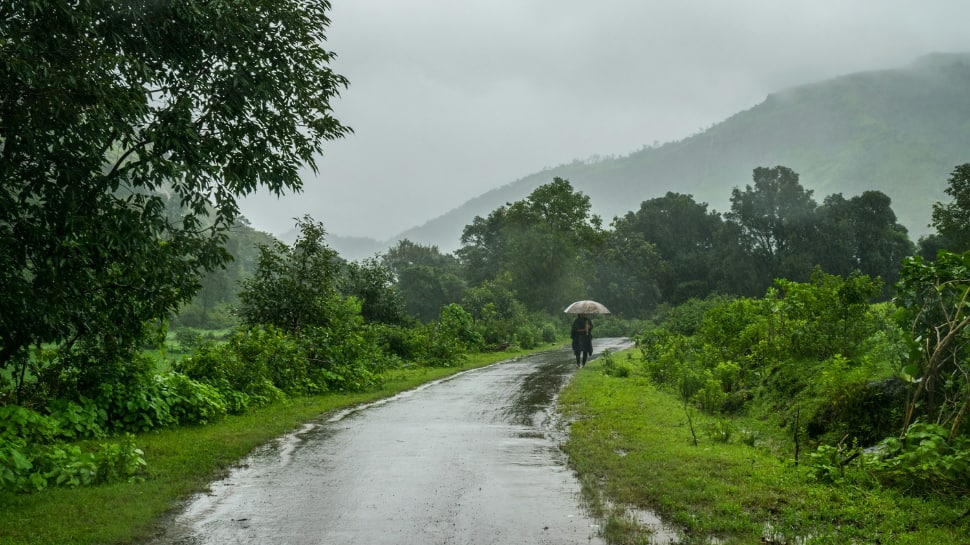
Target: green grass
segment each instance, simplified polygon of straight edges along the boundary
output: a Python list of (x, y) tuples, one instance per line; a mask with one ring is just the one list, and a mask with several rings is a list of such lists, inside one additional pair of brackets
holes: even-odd
[(414, 368), (389, 372), (382, 389), (357, 394), (334, 394), (295, 399), (238, 416), (232, 416), (206, 426), (175, 428), (138, 435), (135, 442), (144, 451), (149, 473), (144, 482), (72, 489), (52, 489), (37, 493), (20, 495), (0, 494), (0, 545), (106, 545), (137, 542), (151, 538), (168, 515), (191, 495), (202, 490), (257, 447), (333, 411), (387, 397), (460, 371), (483, 366), (511, 357), (550, 348), (546, 346), (536, 350), (511, 353), (505, 352), (471, 355), (460, 368)]
[[(714, 536), (722, 545), (760, 543), (769, 525), (792, 543), (810, 536), (812, 544), (878, 543), (911, 544), (970, 544), (970, 516), (961, 516), (970, 506), (970, 500), (918, 499), (865, 482), (818, 483), (803, 464), (797, 467), (779, 446), (784, 440), (760, 421), (740, 419), (727, 421), (691, 412), (699, 444), (695, 447), (683, 404), (675, 395), (659, 390), (638, 374), (619, 379), (603, 374), (603, 359), (599, 359), (577, 374), (559, 398), (563, 411), (572, 422), (570, 438), (564, 446), (583, 486), (584, 496), (596, 514), (606, 520), (604, 533), (611, 543), (648, 543), (645, 531), (625, 520), (617, 506), (629, 506), (651, 510), (684, 535), (680, 543), (706, 543)], [(718, 441), (704, 431), (710, 427), (735, 430), (727, 442)], [(633, 351), (614, 355), (614, 359), (632, 358), (630, 366), (638, 367)], [(758, 437), (751, 447), (743, 438)]]

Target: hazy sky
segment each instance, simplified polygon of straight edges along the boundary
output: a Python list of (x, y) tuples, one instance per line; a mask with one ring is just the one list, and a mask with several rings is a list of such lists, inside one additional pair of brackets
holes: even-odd
[(970, 52), (970, 3), (965, 0), (521, 0), (333, 0), (328, 48), (338, 54), (334, 69), (352, 82), (333, 105), (338, 118), (356, 133), (326, 145), (318, 176), (306, 173), (304, 192), (279, 199), (264, 193), (243, 201), (243, 212), (258, 229), (280, 234), (294, 227), (293, 218), (309, 213), (332, 234), (386, 239), (440, 215), (485, 192), (546, 168), (593, 156), (624, 156), (650, 144), (679, 140), (760, 103), (770, 92), (857, 71), (900, 67), (929, 52)]

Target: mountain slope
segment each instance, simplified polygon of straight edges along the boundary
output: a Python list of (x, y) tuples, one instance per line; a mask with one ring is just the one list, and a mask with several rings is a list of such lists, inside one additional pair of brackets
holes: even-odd
[(436, 245), (445, 252), (457, 249), (462, 230), (477, 215), (485, 216), (500, 205), (526, 197), (533, 189), (557, 176), (569, 179), (575, 188), (590, 196), (594, 210), (606, 220), (639, 208), (639, 202), (673, 191), (690, 194), (719, 211), (727, 211), (732, 188), (751, 184), (751, 172), (758, 166), (786, 165), (799, 173), (802, 185), (813, 190), (817, 202), (836, 192), (848, 198), (871, 188), (889, 194), (899, 221), (909, 229), (912, 239), (928, 232), (932, 203), (946, 199), (943, 190), (954, 166), (970, 161), (970, 78), (970, 54), (935, 54), (922, 57), (906, 68), (857, 73), (768, 95), (765, 101), (691, 137), (654, 148), (646, 148), (624, 157), (594, 162), (575, 162), (539, 172), (488, 192), (443, 215), (393, 238)]

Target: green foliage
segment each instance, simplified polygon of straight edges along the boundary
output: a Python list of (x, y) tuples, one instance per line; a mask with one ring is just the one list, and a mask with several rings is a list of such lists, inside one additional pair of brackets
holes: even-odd
[(381, 259), (383, 264), (391, 270), (396, 278), (397, 286), (402, 295), (406, 311), (423, 322), (428, 322), (436, 319), (442, 306), (460, 301), (465, 289), (465, 284), (461, 277), (461, 266), (457, 258), (449, 254), (442, 254), (436, 246), (423, 246), (404, 239), (385, 253)]
[(753, 402), (784, 424), (793, 421), (797, 412), (810, 437), (817, 440), (838, 442), (846, 436), (872, 445), (893, 431), (899, 417), (900, 385), (888, 379), (894, 375), (893, 358), (899, 359), (899, 330), (885, 304), (873, 307), (869, 301), (880, 293), (881, 284), (857, 273), (845, 279), (816, 270), (806, 284), (779, 279), (777, 289), (769, 289), (763, 299), (713, 297), (703, 301), (694, 300), (664, 313), (662, 327), (647, 329), (634, 338), (643, 357), (642, 370), (656, 382), (678, 392), (681, 398), (709, 414), (743, 413)]
[(734, 435), (735, 430), (733, 425), (729, 420), (723, 419), (712, 419), (705, 422), (702, 427), (704, 435), (712, 441), (718, 443), (729, 443)]
[(200, 346), (202, 341), (202, 335), (192, 329), (186, 328), (180, 328), (175, 331), (175, 340), (177, 343), (180, 350), (184, 352), (191, 352)]
[(61, 429), (58, 420), (17, 405), (2, 405), (0, 409), (0, 436), (6, 440), (17, 438), (32, 443), (49, 443), (60, 437)]
[(657, 312), (657, 320), (666, 330), (684, 335), (694, 335), (701, 326), (707, 313), (723, 307), (734, 299), (724, 296), (713, 295), (703, 299), (690, 299), (676, 306), (665, 305)]
[(806, 465), (813, 478), (819, 482), (829, 484), (842, 483), (846, 481), (846, 468), (851, 462), (859, 457), (862, 452), (861, 448), (854, 442), (850, 447), (842, 444), (834, 445), (825, 444), (819, 445), (815, 451), (809, 453)]
[[(51, 401), (47, 407), (51, 416), (58, 424), (61, 436), (67, 439), (97, 438), (104, 435), (104, 426), (107, 421), (107, 414), (105, 410), (95, 405), (93, 401), (82, 396), (77, 403), (71, 401), (57, 400)], [(0, 421), (4, 420), (4, 416), (0, 415)]]
[(254, 276), (243, 281), (239, 296), (240, 304), (238, 312), (244, 324), (249, 326), (272, 325), (288, 333), (298, 333), (306, 326), (325, 326), (329, 323), (337, 295), (338, 254), (326, 245), (324, 238), (326, 234), (322, 224), (306, 216), (296, 224), (301, 233), (291, 248), (278, 241), (273, 246), (260, 246), (260, 255), (257, 270)]
[(461, 362), (469, 351), (477, 349), (483, 345), (484, 341), (475, 326), (472, 316), (457, 304), (451, 304), (442, 308), (438, 320), (423, 327), (426, 334), (426, 349), (420, 357), (432, 366), (450, 366)]
[(163, 395), (160, 383), (153, 378), (145, 379), (138, 378), (125, 382), (115, 381), (102, 384), (96, 399), (96, 404), (107, 413), (107, 420), (112, 431), (129, 430), (139, 432), (175, 425), (179, 422), (171, 412), (168, 398)]
[(362, 302), (361, 313), (366, 321), (395, 324), (404, 323), (406, 319), (404, 300), (400, 290), (394, 283), (394, 275), (390, 268), (383, 264), (374, 257), (360, 262), (351, 262), (346, 265), (338, 283), (342, 295), (356, 297)]
[(476, 217), (471, 225), (466, 226), (461, 237), (462, 247), (456, 252), (463, 263), (466, 278), (471, 285), (480, 285), (507, 275), (509, 288), (528, 310), (554, 312), (561, 311), (563, 301), (577, 299), (576, 295), (586, 292), (586, 268), (582, 258), (599, 244), (602, 237), (600, 217), (590, 214), (591, 205), (588, 197), (574, 190), (567, 180), (556, 178), (551, 182), (536, 188), (527, 198), (496, 209), (486, 218)]
[(603, 371), (606, 375), (619, 378), (629, 377), (632, 372), (632, 368), (628, 363), (618, 360), (610, 350), (604, 350), (599, 359), (602, 363), (603, 367)]
[(897, 281), (902, 260), (913, 254), (914, 246), (908, 237), (906, 229), (899, 224), (891, 207), (891, 199), (885, 193), (870, 190), (846, 200), (841, 194), (830, 195), (816, 211), (818, 219), (818, 232), (813, 238), (814, 243), (812, 251), (815, 256), (815, 263), (827, 272), (847, 277), (858, 272), (874, 278), (881, 278), (887, 288)]
[(381, 373), (392, 363), (391, 359), (380, 351), (375, 330), (365, 325), (361, 314), (359, 301), (352, 298), (343, 301), (334, 307), (332, 317), (327, 327), (306, 328), (300, 338), (300, 348), (308, 364), (309, 377), (313, 384), (331, 391), (363, 391), (381, 384)]
[[(184, 358), (175, 366), (175, 370), (194, 380), (212, 385), (224, 396), (227, 388), (245, 394), (245, 405), (259, 405), (283, 398), (282, 390), (273, 381), (271, 377), (287, 379), (286, 385), (298, 385), (306, 375), (306, 366), (292, 340), (278, 329), (268, 326), (264, 328), (250, 328), (239, 331), (224, 344), (205, 344), (192, 355)], [(237, 412), (229, 408), (239, 403), (230, 403), (227, 407), (227, 412)]]
[(899, 316), (900, 325), (908, 330), (912, 336), (909, 359), (903, 370), (904, 375), (916, 382), (906, 410), (903, 428), (921, 416), (927, 421), (950, 426), (950, 439), (970, 430), (970, 323), (970, 253), (956, 254), (943, 251), (939, 253), (935, 262), (916, 257), (906, 260), (897, 289), (896, 301), (903, 309)]
[(740, 227), (742, 244), (753, 256), (763, 280), (778, 278), (804, 279), (807, 270), (811, 265), (807, 244), (814, 229), (814, 215), (816, 204), (812, 197), (813, 191), (805, 189), (799, 182), (799, 175), (783, 165), (772, 168), (758, 167), (753, 172), (754, 187), (747, 185), (743, 191), (736, 187), (731, 193), (731, 211), (724, 216)]
[(161, 393), (168, 405), (170, 414), (180, 425), (193, 424), (206, 424), (225, 416), (228, 412), (226, 404), (217, 388), (205, 383), (193, 380), (181, 373), (169, 372), (157, 376)]
[(970, 437), (963, 435), (951, 438), (947, 427), (918, 421), (910, 426), (902, 438), (888, 437), (866, 466), (882, 483), (900, 488), (916, 494), (955, 496), (960, 497), (970, 493)]
[(23, 492), (43, 490), (49, 487), (74, 487), (127, 480), (142, 472), (146, 465), (142, 451), (138, 449), (130, 435), (125, 435), (122, 444), (104, 443), (95, 451), (84, 451), (77, 445), (66, 442), (102, 435), (101, 426), (94, 422), (90, 405), (64, 404), (52, 417), (15, 405), (0, 406), (0, 491)]
[(131, 482), (143, 480), (143, 475), (147, 466), (143, 450), (136, 445), (134, 436), (130, 434), (125, 434), (121, 443), (102, 443), (97, 457), (98, 461), (98, 483)]
[(934, 203), (932, 213), (932, 222), (943, 242), (943, 247), (950, 251), (957, 252), (970, 251), (970, 162), (955, 167), (948, 181), (948, 187), (943, 191), (953, 199), (950, 203)]
[(506, 274), (497, 279), (484, 282), (481, 286), (470, 288), (466, 293), (461, 305), (475, 320), (480, 329), (480, 333), (486, 345), (496, 345), (512, 342), (517, 325), (526, 322), (527, 311), (525, 307), (515, 296), (510, 288), (511, 278)]
[(783, 330), (790, 352), (796, 357), (806, 357), (810, 356), (822, 358), (835, 354), (841, 354), (850, 358), (856, 357), (866, 349), (866, 340), (873, 335), (876, 324), (868, 318), (870, 303), (881, 291), (881, 282), (856, 273), (844, 278), (826, 274), (816, 267), (808, 283), (798, 283), (785, 280), (776, 281), (781, 297), (779, 307)]
[[(289, 0), (270, 3), (243, 1), (226, 10), (223, 3), (148, 2), (99, 2), (79, 4), (62, 0), (5, 3), (0, 79), (0, 279), (0, 368), (7, 369), (28, 359), (28, 347), (55, 346), (83, 356), (60, 361), (85, 366), (60, 368), (62, 379), (80, 370), (96, 377), (102, 367), (127, 359), (148, 334), (146, 324), (173, 313), (196, 293), (201, 274), (226, 264), (225, 235), (239, 213), (237, 199), (262, 187), (276, 193), (301, 188), (300, 167), (313, 166), (324, 142), (349, 133), (333, 116), (329, 102), (348, 82), (329, 68), (333, 54), (324, 49), (329, 2)], [(20, 391), (26, 397), (50, 394)]]
[(749, 260), (742, 256), (736, 236), (718, 213), (708, 210), (706, 203), (696, 203), (692, 196), (669, 192), (663, 197), (643, 201), (637, 211), (615, 219), (598, 256), (595, 286), (597, 297), (611, 302), (611, 310), (627, 316), (646, 317), (658, 304), (679, 305), (692, 298), (703, 298), (715, 292), (748, 293), (748, 288), (739, 284), (743, 278), (750, 277)]

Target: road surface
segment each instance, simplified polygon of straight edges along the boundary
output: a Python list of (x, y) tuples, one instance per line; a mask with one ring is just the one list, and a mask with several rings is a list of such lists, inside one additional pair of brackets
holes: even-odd
[[(601, 544), (597, 523), (584, 512), (579, 494), (579, 486), (557, 445), (565, 438), (555, 418), (554, 404), (557, 393), (574, 372), (594, 372), (577, 369), (569, 349), (559, 349), (471, 370), (400, 395), (314, 423), (263, 448), (223, 480), (212, 484), (211, 491), (192, 500), (154, 544), (161, 545), (306, 545), (395, 544), (452, 545)], [(595, 355), (629, 346), (627, 339), (599, 339), (594, 342)]]

